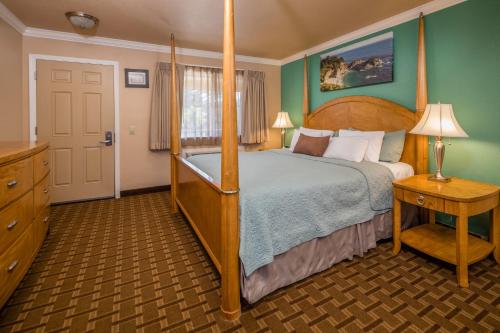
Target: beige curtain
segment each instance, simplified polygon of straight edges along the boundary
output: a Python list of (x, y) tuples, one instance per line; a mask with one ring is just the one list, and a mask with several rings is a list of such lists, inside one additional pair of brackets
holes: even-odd
[(241, 144), (258, 144), (267, 141), (268, 137), (267, 113), (265, 95), (265, 73), (262, 72), (246, 70), (244, 73), (242, 94), (241, 129)]
[[(157, 151), (168, 150), (170, 147), (170, 122), (171, 74), (171, 63), (158, 62), (152, 88), (152, 98), (150, 118), (150, 135), (149, 146), (150, 150)], [(180, 114), (182, 114), (183, 91), (184, 65), (177, 65), (177, 89), (178, 95), (177, 97)]]

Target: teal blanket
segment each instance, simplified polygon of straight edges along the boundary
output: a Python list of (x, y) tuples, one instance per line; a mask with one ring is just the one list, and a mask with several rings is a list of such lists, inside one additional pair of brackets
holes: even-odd
[[(273, 261), (273, 257), (285, 252), (295, 246), (318, 237), (323, 237), (337, 230), (372, 219), (377, 214), (383, 213), (392, 208), (392, 185), (393, 175), (385, 166), (370, 162), (355, 162), (296, 154), (283, 150), (272, 150), (260, 152), (239, 152), (240, 203), (240, 248), (239, 255), (244, 267), (245, 275), (248, 276), (257, 269)], [(190, 157), (189, 161), (220, 183), (220, 154), (204, 154)]]

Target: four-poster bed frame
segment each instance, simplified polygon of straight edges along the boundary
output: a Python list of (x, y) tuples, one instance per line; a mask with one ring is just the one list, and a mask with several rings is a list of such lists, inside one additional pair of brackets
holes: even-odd
[[(176, 85), (177, 81), (176, 74), (175, 40), (171, 36), (171, 64), (172, 68), (171, 101), (171, 204), (174, 212), (181, 210), (194, 230), (221, 276), (221, 310), (226, 319), (235, 320), (240, 316), (239, 212), (238, 142), (237, 133), (235, 87), (234, 22), (233, 0), (224, 0), (223, 84), (221, 171), (221, 184), (180, 156), (180, 127)], [(335, 99), (318, 108), (313, 113), (309, 113), (307, 57), (304, 60), (304, 80), (303, 125), (313, 128), (334, 130), (351, 127), (363, 130), (394, 130), (405, 129), (409, 131), (417, 122), (424, 110), (427, 100), (423, 20), (421, 15), (419, 23), (416, 113), (390, 101), (378, 98), (365, 96), (354, 96)], [(418, 174), (427, 172), (427, 141), (425, 137), (407, 134), (402, 161), (412, 165)]]

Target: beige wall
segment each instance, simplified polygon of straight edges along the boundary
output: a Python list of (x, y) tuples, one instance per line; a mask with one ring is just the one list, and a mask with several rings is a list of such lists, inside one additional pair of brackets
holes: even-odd
[[(87, 58), (118, 61), (120, 65), (120, 94), (121, 170), (121, 186), (122, 190), (170, 184), (169, 152), (151, 152), (148, 148), (148, 137), (151, 94), (151, 89), (125, 88), (124, 83), (124, 68), (150, 69), (150, 88), (154, 74), (155, 66), (158, 61), (169, 61), (170, 54), (165, 54), (120, 48), (93, 45), (37, 38), (25, 37), (23, 43), (23, 137), (27, 139), (29, 135), (28, 86), (28, 54), (39, 54)], [(267, 99), (268, 104), (270, 126), (281, 106), (280, 67), (267, 65), (244, 63), (237, 63), (237, 69), (250, 69), (266, 71)], [(221, 60), (179, 55), (177, 61), (181, 63), (214, 66), (221, 66)], [(270, 129), (271, 139), (265, 147), (280, 147), (280, 134), (278, 129)], [(135, 135), (129, 134), (129, 126), (135, 126)]]
[(22, 136), (22, 95), (21, 91), (22, 87), (22, 35), (15, 30), (0, 18), (0, 141), (11, 141), (20, 140)]

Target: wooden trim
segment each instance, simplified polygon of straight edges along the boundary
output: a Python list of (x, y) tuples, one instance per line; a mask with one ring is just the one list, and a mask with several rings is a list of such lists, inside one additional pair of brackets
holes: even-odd
[[(425, 40), (425, 26), (423, 14), (421, 12), (419, 19), (417, 63), (417, 72), (416, 95), (416, 122), (422, 117), (428, 102), (427, 87), (426, 61)], [(423, 135), (418, 135), (416, 139), (417, 143), (416, 158), (417, 162), (416, 167), (416, 174), (423, 174), (428, 173), (428, 137)]]
[(163, 185), (159, 186), (155, 186), (151, 187), (140, 188), (125, 190), (121, 191), (120, 194), (122, 197), (127, 196), (144, 194), (160, 192), (168, 191), (171, 189), (171, 185)]
[(223, 90), (222, 123), (221, 166), (221, 188), (224, 193), (221, 196), (221, 292), (222, 296), (221, 305), (221, 312), (227, 320), (235, 320), (239, 318), (241, 312), (240, 297), (239, 254), (239, 198), (238, 145), (235, 73), (234, 34), (234, 0), (224, 0), (224, 30), (223, 53)]
[(174, 34), (171, 34), (171, 90), (170, 95), (171, 105), (171, 120), (170, 124), (171, 138), (170, 146), (171, 178), (171, 205), (173, 213), (178, 211), (177, 200), (178, 179), (177, 170), (177, 165), (175, 158), (179, 153), (180, 148), (179, 113), (177, 101), (177, 76), (176, 65), (175, 42)]
[(303, 84), (303, 103), (302, 110), (303, 122), (303, 126), (306, 127), (308, 126), (309, 104), (309, 96), (308, 89), (309, 91), (308, 82), (308, 59), (307, 55), (304, 55), (304, 66), (303, 73), (304, 71), (303, 77), (304, 75)]
[[(498, 197), (500, 191), (500, 187), (494, 184), (491, 184), (453, 177), (449, 183), (442, 183), (428, 180), (429, 174), (423, 174), (393, 181), (393, 186), (405, 190), (418, 192), (422, 194), (428, 195), (458, 202), (467, 202), (469, 203), (490, 198), (491, 197)], [(458, 210), (451, 214), (457, 215)], [(481, 212), (475, 209), (473, 209), (479, 213)]]
[(213, 189), (219, 193), (222, 194), (223, 192), (221, 188), (219, 183), (215, 182), (215, 181), (212, 177), (207, 174), (202, 170), (198, 168), (193, 164), (183, 157), (177, 156), (176, 159), (181, 163), (192, 169), (195, 173), (196, 172), (200, 179), (206, 183)]
[(500, 207), (498, 204), (492, 211), (490, 214), (490, 242), (492, 242), (495, 246), (494, 253), (493, 251), (494, 258), (497, 264), (500, 264)]
[(17, 142), (19, 143), (10, 142), (0, 143), (0, 165), (8, 164), (14, 162), (36, 154), (48, 148), (49, 146), (47, 142)]
[(184, 214), (200, 240), (218, 270), (222, 274), (221, 264), (222, 258), (221, 250), (222, 244), (221, 240), (224, 236), (221, 231), (221, 213), (222, 192), (220, 188), (208, 178), (199, 173), (199, 169), (181, 158), (177, 157), (175, 160), (177, 164), (179, 186), (177, 197), (177, 201), (180, 209)]

